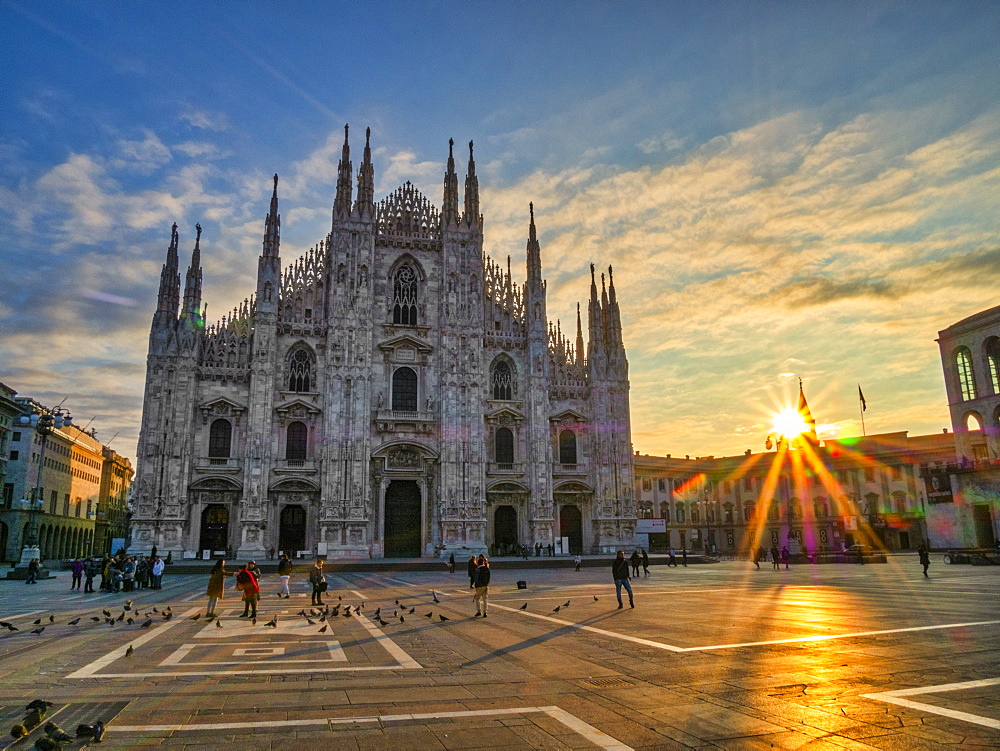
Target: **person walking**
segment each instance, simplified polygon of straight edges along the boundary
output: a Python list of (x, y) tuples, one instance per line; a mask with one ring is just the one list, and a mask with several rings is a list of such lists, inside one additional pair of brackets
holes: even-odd
[(752, 551), (752, 561), (758, 571), (760, 568), (759, 562), (760, 556), (760, 548), (754, 547)]
[(930, 563), (929, 552), (926, 545), (921, 545), (918, 550), (919, 561), (922, 566), (923, 576), (929, 578), (928, 571)]
[(162, 588), (162, 578), (165, 568), (165, 564), (159, 556), (156, 555), (151, 567), (152, 583), (152, 589), (159, 590)]
[(575, 557), (574, 561), (575, 565), (575, 571), (578, 572), (581, 570), (582, 560), (582, 556), (578, 553)]
[(455, 571), (456, 563), (455, 559), (454, 552), (451, 552), (448, 561), (449, 573), (453, 574)]
[(470, 581), (470, 589), (475, 587), (476, 574), (478, 566), (477, 558), (474, 554), (469, 560), (467, 564), (467, 570)]
[(789, 567), (790, 553), (786, 545), (782, 547), (781, 554), (781, 561), (784, 563), (786, 571)]
[(281, 553), (279, 560), (277, 570), (281, 583), (281, 589), (278, 596), (282, 596), (286, 599), (290, 597), (290, 592), (289, 587), (291, 575), (293, 570), (293, 566), (287, 553)]
[(236, 586), (242, 593), (242, 598), (244, 605), (244, 613), (238, 617), (255, 619), (257, 615), (257, 606), (260, 596), (260, 591), (257, 578), (250, 567), (252, 562), (244, 565), (240, 572), (236, 574)]
[(327, 581), (323, 571), (323, 560), (318, 558), (309, 576), (309, 581), (312, 588), (312, 596), (311, 605), (319, 606), (323, 605), (322, 595), (327, 589)]
[(641, 560), (644, 576), (650, 576), (649, 567), (649, 556), (647, 551), (644, 548), (642, 551)]
[(80, 558), (76, 558), (71, 565), (71, 590), (77, 590), (81, 588), (83, 574), (85, 566), (83, 562)]
[(773, 545), (770, 550), (770, 556), (772, 564), (772, 569), (777, 571), (780, 567), (779, 556), (779, 552), (776, 545)]
[(623, 605), (621, 593), (622, 587), (626, 589), (629, 599), (630, 607), (634, 609), (634, 599), (629, 577), (629, 561), (625, 559), (625, 555), (624, 550), (619, 550), (617, 556), (612, 565), (612, 572), (616, 587), (616, 593), (618, 604), (618, 609), (622, 609)]
[(481, 554), (478, 559), (475, 580), (475, 591), (473, 599), (476, 604), (477, 610), (475, 617), (487, 618), (488, 596), (488, 589), (490, 582), (490, 573), (489, 562), (485, 555)]
[(682, 547), (682, 563), (683, 567), (687, 567), (687, 552), (686, 547)]
[(641, 558), (638, 550), (634, 550), (630, 558), (631, 565), (632, 569), (632, 575), (638, 578), (639, 574), (639, 567), (641, 562)]
[(216, 607), (219, 601), (224, 598), (225, 577), (233, 576), (234, 572), (227, 571), (225, 568), (225, 560), (218, 560), (213, 566), (211, 570), (206, 592), (208, 598), (207, 615), (210, 619), (216, 617)]
[(40, 566), (39, 563), (39, 559), (33, 558), (28, 565), (26, 584), (33, 584), (37, 583), (37, 578)]
[(676, 559), (676, 555), (675, 550), (671, 547), (668, 552), (669, 559), (668, 562), (668, 567), (677, 567)]

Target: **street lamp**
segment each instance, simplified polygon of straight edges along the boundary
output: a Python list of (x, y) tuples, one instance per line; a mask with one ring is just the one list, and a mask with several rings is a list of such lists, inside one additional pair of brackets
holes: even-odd
[[(29, 415), (22, 415), (19, 420), (22, 426), (31, 426), (41, 438), (35, 488), (32, 489), (32, 498), (20, 501), (29, 515), (23, 538), (23, 546), (21, 560), (16, 569), (27, 569), (32, 559), (38, 559), (41, 563), (41, 551), (39, 545), (39, 526), (38, 517), (43, 511), (44, 498), (42, 488), (45, 450), (48, 436), (56, 430), (72, 425), (72, 417), (68, 411), (57, 407), (51, 410), (43, 408)], [(39, 578), (43, 578), (47, 575), (40, 567)]]

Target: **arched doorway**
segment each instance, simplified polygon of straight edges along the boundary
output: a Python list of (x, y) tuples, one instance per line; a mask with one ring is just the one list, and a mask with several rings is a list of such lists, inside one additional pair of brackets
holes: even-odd
[(278, 551), (287, 553), (290, 558), (294, 558), (297, 551), (306, 550), (306, 512), (300, 505), (288, 505), (282, 509), (280, 517), (279, 540)]
[(228, 546), (229, 512), (226, 506), (219, 504), (210, 504), (203, 510), (201, 521), (201, 532), (199, 550), (220, 551), (226, 550)]
[(504, 555), (508, 554), (511, 547), (518, 544), (517, 513), (512, 505), (501, 505), (496, 508), (494, 516), (494, 543), (498, 551)]
[(422, 506), (420, 489), (415, 481), (405, 481), (395, 480), (390, 482), (385, 492), (384, 513), (384, 557), (418, 557), (421, 553), (421, 516)]
[(562, 505), (560, 508), (560, 536), (569, 538), (570, 553), (582, 553), (583, 549), (583, 534), (582, 515), (578, 506), (574, 505)]

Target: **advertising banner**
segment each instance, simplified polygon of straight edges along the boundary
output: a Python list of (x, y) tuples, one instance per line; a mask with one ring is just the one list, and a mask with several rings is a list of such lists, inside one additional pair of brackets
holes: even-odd
[(951, 488), (951, 479), (949, 475), (945, 474), (932, 474), (924, 477), (925, 483), (925, 488), (927, 499), (930, 504), (936, 504), (953, 503), (953, 498)]

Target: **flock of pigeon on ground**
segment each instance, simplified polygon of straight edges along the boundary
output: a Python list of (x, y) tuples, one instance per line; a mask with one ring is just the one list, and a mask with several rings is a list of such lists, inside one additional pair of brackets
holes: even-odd
[[(67, 733), (55, 723), (51, 721), (45, 723), (42, 728), (43, 734), (35, 742), (34, 746), (37, 751), (59, 751), (63, 748), (63, 744), (77, 740), (90, 741), (98, 743), (102, 742), (106, 729), (103, 721), (99, 720), (93, 725), (81, 724), (77, 725), (75, 738)], [(11, 728), (10, 735), (16, 741), (27, 736), (42, 723), (49, 708), (54, 703), (35, 698), (25, 708), (25, 717)]]

